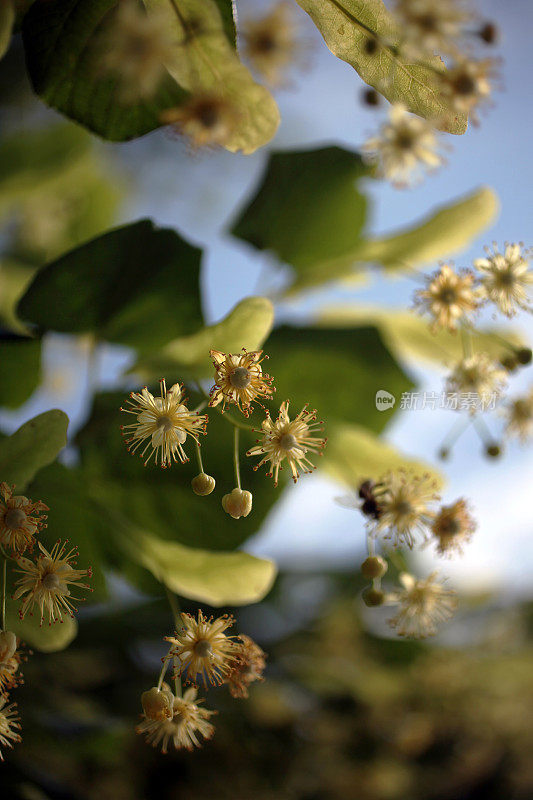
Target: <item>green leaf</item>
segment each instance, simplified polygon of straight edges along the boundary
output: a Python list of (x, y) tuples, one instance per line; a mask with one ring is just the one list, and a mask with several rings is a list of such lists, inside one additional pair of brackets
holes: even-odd
[(97, 337), (147, 350), (161, 345), (176, 336), (188, 332), (202, 324), (198, 283), (201, 251), (189, 244), (171, 229), (157, 229), (150, 220), (144, 220), (111, 231), (81, 246), (41, 269), (19, 303), (18, 314), (43, 329), (74, 333), (94, 333)]
[(276, 575), (276, 565), (270, 560), (255, 557), (243, 552), (220, 553), (196, 548), (189, 548), (175, 542), (165, 541), (144, 532), (138, 531), (127, 526), (123, 543), (131, 558), (150, 571), (156, 579), (180, 596), (217, 607), (227, 605), (244, 605), (260, 601), (270, 590)]
[(217, 6), (221, 17), (225, 34), (228, 39), (233, 46), (236, 47), (237, 41), (236, 18), (236, 8), (234, 0), (214, 0)]
[[(378, 329), (387, 347), (400, 361), (413, 360), (446, 366), (450, 366), (463, 357), (463, 350), (460, 334), (441, 330), (436, 332), (431, 331), (429, 321), (413, 311), (405, 311), (373, 306), (346, 305), (326, 307), (319, 313), (318, 324), (327, 328), (332, 325), (344, 326), (348, 329), (357, 329), (361, 326), (373, 325)], [(527, 339), (515, 331), (510, 331), (506, 328), (472, 330), (472, 345), (475, 352), (484, 351), (496, 360), (508, 355), (512, 346), (524, 347)], [(509, 342), (509, 347), (505, 347), (505, 342)]]
[(165, 0), (144, 0), (147, 10), (167, 15), (169, 30), (174, 30), (180, 45), (167, 68), (181, 86), (192, 92), (222, 92), (230, 98), (239, 117), (239, 123), (224, 145), (230, 152), (241, 151), (247, 155), (267, 143), (274, 136), (280, 121), (279, 110), (272, 96), (266, 88), (255, 82), (247, 68), (240, 62), (232, 41), (228, 40), (227, 13), (221, 17), (220, 4), (211, 0), (179, 0), (179, 16), (172, 4)]
[(107, 589), (105, 577), (103, 572), (105, 539), (108, 535), (108, 529), (102, 519), (102, 515), (90, 500), (87, 494), (87, 489), (81, 471), (74, 468), (68, 468), (59, 463), (53, 463), (40, 471), (27, 490), (30, 497), (41, 500), (50, 508), (47, 514), (47, 528), (39, 532), (39, 539), (49, 550), (58, 539), (69, 539), (79, 550), (78, 564), (81, 569), (91, 567), (92, 577), (88, 582), (91, 588), (91, 592), (84, 591), (79, 594), (85, 599), (80, 607), (107, 599)]
[(15, 17), (15, 10), (13, 0), (0, 0), (0, 60), (5, 55), (10, 45)]
[(258, 350), (270, 332), (274, 319), (274, 307), (269, 299), (262, 297), (249, 297), (239, 302), (224, 319), (189, 336), (184, 336), (170, 342), (159, 351), (143, 357), (131, 368), (130, 373), (139, 375), (143, 381), (151, 381), (163, 375), (174, 378), (197, 377), (201, 378), (213, 374), (213, 365), (209, 355), (209, 349), (217, 349), (223, 352), (239, 352), (243, 346), (248, 350)]
[(77, 620), (65, 614), (62, 622), (58, 622), (52, 625), (45, 623), (41, 626), (38, 616), (26, 616), (22, 621), (15, 612), (7, 612), (7, 629), (12, 631), (30, 647), (44, 653), (52, 653), (66, 649), (76, 636), (78, 629)]
[(324, 452), (322, 467), (336, 480), (350, 487), (356, 487), (364, 478), (376, 479), (389, 470), (401, 467), (412, 469), (417, 473), (430, 473), (440, 487), (444, 484), (444, 479), (440, 472), (427, 464), (407, 457), (363, 427), (352, 424), (334, 424), (328, 427), (328, 445)]
[(41, 340), (16, 336), (12, 337), (0, 337), (0, 405), (9, 408), (17, 408), (29, 398), (40, 382), (41, 372)]
[(28, 328), (17, 319), (15, 308), (21, 296), (31, 281), (36, 271), (35, 267), (26, 265), (13, 260), (4, 259), (0, 263), (0, 326), (5, 328), (11, 332), (22, 335), (28, 333)]
[(337, 147), (328, 147), (323, 149), (271, 154), (260, 186), (255, 196), (243, 211), (231, 230), (233, 235), (245, 240), (259, 250), (272, 250), (280, 260), (289, 264), (302, 276), (318, 262), (338, 257), (351, 250), (357, 243), (366, 218), (367, 200), (357, 189), (356, 181), (368, 173), (359, 155)]
[(28, 71), (35, 91), (44, 102), (103, 137), (113, 141), (121, 141), (141, 136), (160, 126), (159, 116), (162, 110), (180, 104), (188, 95), (168, 74), (164, 78), (152, 100), (126, 106), (117, 101), (117, 80), (113, 77), (102, 77), (97, 71), (97, 54), (104, 23), (109, 24), (110, 12), (117, 7), (117, 0), (54, 0), (53, 9), (47, 3), (35, 2), (24, 17), (22, 29)]
[(306, 289), (336, 280), (342, 280), (351, 285), (361, 283), (361, 264), (374, 264), (382, 266), (389, 273), (419, 267), (454, 254), (466, 248), (474, 238), (494, 221), (499, 206), (497, 197), (491, 188), (484, 187), (441, 207), (407, 229), (387, 236), (360, 240), (350, 252), (337, 258), (322, 261), (298, 276), (297, 282), (290, 287), (288, 294), (293, 294)]
[(274, 376), (278, 403), (290, 397), (292, 413), (297, 413), (306, 401), (313, 408), (317, 408), (320, 419), (325, 419), (327, 436), (329, 436), (329, 420), (356, 421), (379, 432), (391, 417), (376, 409), (375, 396), (377, 391), (383, 389), (399, 395), (413, 386), (384, 345), (380, 335), (374, 327), (346, 328), (300, 328), (284, 326), (275, 330), (264, 346), (270, 357), (268, 370)]
[[(436, 56), (423, 64), (413, 64), (397, 54), (397, 48), (402, 36), (401, 28), (381, 0), (297, 0), (298, 4), (310, 15), (332, 53), (352, 66), (366, 83), (378, 90), (392, 103), (402, 103), (411, 111), (425, 118), (436, 120), (439, 127), (448, 133), (463, 134), (467, 126), (467, 116), (454, 111), (439, 91), (439, 75), (446, 71), (443, 62)], [(369, 56), (363, 47), (369, 38), (378, 38), (382, 45), (377, 52)]]
[(0, 472), (1, 480), (15, 484), (18, 492), (22, 491), (40, 469), (53, 461), (66, 444), (67, 438), (68, 417), (62, 411), (55, 409), (43, 413), (26, 422), (14, 433), (10, 436), (0, 440)]

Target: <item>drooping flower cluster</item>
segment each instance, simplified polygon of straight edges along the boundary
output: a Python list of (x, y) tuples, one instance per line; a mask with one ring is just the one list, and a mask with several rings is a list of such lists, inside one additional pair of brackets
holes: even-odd
[[(491, 435), (486, 425), (479, 421), (480, 414), (501, 406), (508, 421), (503, 435), (516, 436), (524, 442), (533, 430), (531, 419), (531, 402), (528, 395), (502, 404), (502, 399), (513, 372), (520, 366), (526, 366), (532, 362), (531, 348), (518, 346), (501, 335), (477, 331), (474, 314), (488, 308), (507, 317), (513, 317), (520, 312), (533, 312), (533, 270), (530, 263), (531, 253), (520, 243), (505, 243), (502, 252), (494, 241), (492, 249), (486, 247), (486, 257), (474, 259), (472, 269), (457, 271), (449, 264), (442, 264), (438, 270), (425, 278), (425, 287), (415, 293), (414, 306), (419, 312), (430, 317), (432, 332), (448, 331), (455, 335), (459, 331), (463, 355), (453, 363), (446, 362), (449, 371), (446, 379), (442, 407), (468, 412), (476, 431), (482, 439), (487, 457), (499, 457), (502, 447)], [(459, 430), (441, 449), (442, 456), (446, 457), (455, 441), (463, 431)], [(494, 352), (494, 345), (508, 348), (500, 355)], [(484, 341), (491, 345), (490, 351), (484, 349)]]
[[(91, 576), (91, 569), (82, 570), (75, 568), (76, 547), (67, 550), (66, 543), (57, 542), (49, 553), (37, 536), (48, 518), (42, 513), (50, 509), (41, 501), (34, 501), (24, 496), (15, 494), (15, 487), (1, 481), (0, 486), (0, 553), (3, 559), (3, 570), (7, 570), (8, 563), (15, 562), (13, 572), (22, 576), (15, 582), (14, 601), (20, 600), (19, 615), (21, 619), (37, 610), (42, 625), (46, 616), (48, 623), (62, 622), (65, 614), (73, 617), (75, 609), (73, 601), (81, 599), (71, 596), (70, 586), (91, 590), (89, 586), (80, 579)], [(9, 693), (24, 682), (20, 664), (28, 658), (21, 641), (14, 631), (5, 629), (6, 583), (3, 579), (2, 620), (0, 624), (0, 761), (4, 758), (2, 750), (21, 741), (19, 718), (15, 703), (10, 702)], [(38, 554), (35, 559), (27, 557), (37, 543)]]
[[(234, 462), (236, 487), (222, 496), (222, 510), (235, 519), (245, 518), (251, 513), (253, 502), (252, 494), (241, 486), (238, 443), (239, 428), (245, 428), (260, 434), (254, 446), (248, 449), (247, 456), (261, 456), (259, 463), (253, 467), (254, 471), (268, 462), (270, 468), (266, 476), (274, 478), (274, 486), (278, 484), (280, 472), (286, 462), (295, 483), (302, 473), (310, 473), (315, 467), (309, 456), (321, 454), (327, 440), (320, 435), (324, 423), (317, 421), (316, 410), (308, 410), (307, 403), (292, 420), (289, 415), (289, 400), (281, 404), (277, 418), (273, 419), (261, 401), (271, 399), (275, 391), (273, 377), (263, 371), (262, 364), (268, 357), (260, 350), (249, 351), (242, 347), (241, 353), (226, 353), (212, 348), (209, 352), (215, 370), (214, 383), (208, 395), (196, 381), (194, 389), (205, 397), (198, 409), (206, 405), (219, 411), (234, 429)], [(135, 453), (138, 449), (146, 467), (155, 453), (155, 463), (167, 468), (177, 461), (183, 463), (189, 460), (183, 448), (188, 434), (194, 440), (200, 471), (191, 481), (193, 492), (199, 496), (208, 496), (215, 490), (216, 480), (205, 472), (200, 451), (199, 433), (207, 434), (208, 417), (198, 410), (190, 411), (184, 403), (183, 386), (177, 383), (167, 390), (165, 379), (160, 379), (161, 397), (154, 397), (146, 386), (139, 392), (131, 392), (128, 406), (120, 410), (136, 416), (136, 422), (121, 427), (129, 452)], [(260, 429), (241, 423), (225, 411), (232, 406), (247, 419), (256, 411), (257, 405), (267, 413)]]
[[(136, 729), (137, 733), (146, 735), (146, 742), (155, 747), (161, 746), (162, 753), (167, 753), (171, 745), (175, 750), (184, 749), (191, 750), (213, 736), (215, 729), (210, 719), (217, 712), (201, 708), (202, 700), (197, 699), (198, 683), (202, 683), (204, 687), (227, 684), (232, 697), (247, 698), (250, 683), (263, 680), (262, 674), (265, 666), (265, 654), (249, 636), (229, 636), (226, 632), (234, 623), (234, 618), (224, 615), (215, 619), (206, 617), (200, 609), (196, 617), (182, 612), (177, 619), (178, 627), (172, 636), (165, 637), (170, 646), (164, 660), (158, 685), (143, 693), (141, 700), (143, 708), (142, 720)], [(175, 693), (163, 680), (170, 664), (174, 664)], [(181, 686), (182, 678), (193, 685), (182, 692)]]
[(391, 563), (397, 565), (397, 551), (402, 548), (424, 547), (433, 544), (438, 555), (462, 554), (464, 545), (469, 542), (476, 529), (476, 524), (465, 498), (460, 498), (450, 505), (443, 505), (433, 479), (427, 474), (419, 475), (403, 468), (388, 473), (376, 481), (368, 479), (361, 482), (356, 494), (337, 499), (341, 505), (360, 510), (367, 520), (368, 557), (361, 564), (361, 573), (370, 583), (363, 593), (363, 602), (369, 607), (388, 605), (398, 606), (398, 611), (388, 622), (399, 635), (414, 638), (422, 638), (436, 634), (438, 625), (451, 617), (456, 606), (455, 593), (438, 580), (436, 571), (424, 579), (418, 579), (405, 571), (400, 577), (401, 587), (385, 592), (381, 583), (389, 566), (385, 556), (375, 554), (375, 544), (395, 548), (389, 556)]

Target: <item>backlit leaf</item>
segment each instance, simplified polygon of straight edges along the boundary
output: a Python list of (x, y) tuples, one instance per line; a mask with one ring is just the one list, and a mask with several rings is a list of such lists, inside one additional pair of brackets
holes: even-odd
[(66, 444), (68, 421), (67, 415), (62, 411), (55, 409), (43, 413), (26, 422), (16, 431), (12, 435), (0, 440), (0, 472), (1, 480), (15, 484), (18, 492), (22, 491), (40, 469), (53, 461)]

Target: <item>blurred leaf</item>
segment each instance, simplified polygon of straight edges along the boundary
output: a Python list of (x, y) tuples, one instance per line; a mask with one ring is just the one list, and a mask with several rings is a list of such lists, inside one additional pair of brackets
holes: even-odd
[(274, 319), (274, 308), (269, 298), (259, 297), (249, 297), (241, 301), (218, 323), (208, 326), (194, 334), (181, 337), (170, 342), (158, 351), (142, 357), (130, 370), (130, 373), (137, 374), (145, 381), (155, 380), (162, 375), (175, 378), (192, 377), (203, 377), (214, 374), (212, 362), (209, 355), (209, 349), (217, 349), (226, 352), (238, 352), (244, 347), (249, 350), (258, 350), (270, 332)]
[(219, 553), (195, 548), (189, 548), (175, 542), (164, 541), (128, 526), (124, 540), (124, 545), (131, 557), (152, 573), (156, 579), (181, 596), (217, 607), (227, 605), (244, 605), (257, 602), (267, 594), (273, 583), (276, 573), (276, 566), (272, 561), (255, 557), (242, 552)]
[(498, 197), (493, 190), (487, 187), (483, 187), (457, 200), (440, 207), (419, 223), (402, 232), (387, 237), (371, 239), (363, 243), (357, 254), (357, 261), (380, 263), (386, 270), (399, 270), (427, 264), (461, 251), (486, 228), (493, 223), (499, 209)]
[(391, 418), (376, 408), (375, 397), (377, 390), (385, 389), (399, 396), (413, 386), (384, 345), (380, 335), (374, 327), (344, 328), (301, 328), (284, 326), (274, 330), (264, 347), (270, 356), (269, 371), (274, 375), (278, 403), (290, 397), (292, 413), (296, 413), (307, 402), (318, 410), (319, 418), (324, 419), (329, 437), (329, 420), (356, 421), (378, 432)]
[(234, 0), (214, 0), (218, 8), (223, 24), (225, 35), (233, 46), (236, 47), (237, 34), (236, 25), (236, 6)]
[[(428, 59), (422, 64), (413, 64), (396, 53), (402, 37), (402, 31), (400, 26), (381, 0), (297, 0), (298, 4), (311, 16), (332, 53), (352, 66), (366, 83), (378, 90), (392, 103), (402, 103), (411, 111), (425, 118), (436, 121), (439, 128), (452, 134), (463, 134), (467, 126), (466, 115), (455, 112), (439, 91), (438, 75), (445, 71), (445, 66), (438, 56)], [(380, 45), (378, 52), (368, 55), (363, 47), (370, 37), (379, 39)]]
[(492, 189), (484, 187), (439, 208), (423, 220), (396, 234), (372, 239), (361, 239), (349, 253), (317, 263), (298, 277), (297, 281), (290, 287), (288, 294), (294, 294), (299, 291), (341, 279), (350, 285), (359, 284), (361, 280), (361, 264), (375, 264), (383, 267), (390, 273), (422, 266), (461, 251), (486, 228), (493, 222), (498, 210), (498, 199)]
[(359, 155), (336, 146), (315, 150), (275, 153), (270, 156), (262, 182), (254, 197), (242, 212), (231, 230), (233, 235), (245, 240), (259, 250), (273, 250), (280, 260), (289, 264), (295, 269), (298, 277), (302, 276), (318, 262), (341, 256), (356, 246), (366, 218), (367, 200), (357, 189), (356, 181), (368, 173)]
[(40, 382), (41, 374), (41, 340), (15, 336), (10, 337), (0, 337), (0, 405), (9, 408), (17, 408), (29, 398)]
[[(93, 332), (97, 337), (143, 349), (155, 348), (177, 335), (188, 332), (202, 324), (198, 283), (201, 251), (189, 244), (171, 229), (157, 229), (150, 220), (143, 220), (111, 231), (75, 249), (40, 270), (19, 303), (18, 312), (22, 318), (38, 325), (41, 329), (75, 333)], [(56, 297), (62, 297), (59, 308)]]
[(0, 60), (4, 56), (8, 49), (10, 44), (15, 18), (15, 10), (13, 0), (0, 0)]
[(104, 540), (108, 533), (108, 529), (104, 523), (100, 514), (87, 496), (87, 489), (80, 471), (75, 468), (68, 468), (59, 463), (54, 463), (41, 470), (28, 488), (28, 494), (35, 500), (40, 499), (49, 506), (47, 528), (40, 532), (39, 538), (47, 548), (51, 548), (57, 539), (70, 539), (79, 550), (78, 565), (82, 568), (92, 567), (92, 577), (88, 582), (93, 592), (79, 593), (86, 599), (79, 607), (104, 600), (107, 596), (107, 587), (102, 568), (104, 561)]
[[(388, 349), (400, 360), (409, 359), (449, 366), (464, 356), (460, 335), (445, 331), (431, 332), (429, 321), (413, 311), (407, 311), (368, 306), (355, 306), (334, 306), (323, 308), (319, 315), (318, 324), (327, 328), (332, 325), (357, 328), (361, 326), (374, 325), (378, 328)], [(497, 361), (503, 356), (508, 354), (504, 342), (520, 347), (525, 345), (526, 339), (515, 332), (503, 329), (472, 330), (473, 350), (486, 352)]]
[(40, 469), (53, 461), (66, 444), (67, 438), (68, 417), (64, 412), (55, 409), (43, 413), (26, 422), (13, 434), (0, 441), (0, 470), (1, 480), (15, 484), (18, 492), (22, 491)]
[(73, 125), (61, 124), (39, 129), (21, 131), (3, 138), (0, 142), (0, 207), (2, 208), (20, 197), (36, 190), (49, 188), (55, 184), (65, 171), (69, 171), (87, 158), (92, 146), (91, 137), (80, 128)]
[[(232, 152), (239, 151), (248, 154), (267, 143), (274, 136), (280, 121), (279, 111), (273, 98), (266, 88), (255, 82), (247, 68), (241, 63), (234, 47), (234, 38), (228, 39), (228, 24), (229, 2), (210, 0), (179, 0), (179, 18), (174, 7), (166, 0), (144, 0), (147, 10), (168, 15), (169, 30), (174, 30), (180, 43), (171, 63), (166, 64), (167, 68), (181, 86), (192, 92), (223, 92), (229, 96), (239, 115), (239, 123), (224, 146)], [(221, 8), (226, 8), (221, 18)]]
[(52, 10), (47, 2), (35, 2), (23, 19), (22, 29), (28, 71), (35, 91), (44, 102), (103, 137), (117, 142), (141, 136), (160, 126), (159, 116), (161, 111), (182, 102), (187, 94), (169, 75), (165, 76), (156, 94), (151, 100), (128, 106), (119, 103), (116, 96), (117, 80), (113, 77), (101, 77), (97, 70), (98, 38), (103, 30), (102, 23), (109, 20), (109, 14), (118, 5), (116, 0), (54, 0)]
[[(324, 452), (322, 467), (336, 480), (351, 487), (355, 487), (365, 478), (376, 479), (389, 470), (403, 466), (414, 470), (419, 473), (430, 473), (441, 487), (444, 481), (443, 477), (437, 469), (424, 463), (407, 457), (363, 427), (351, 424), (333, 424), (328, 427), (328, 444)], [(389, 412), (381, 412), (385, 417)]]
[(0, 327), (4, 327), (12, 332), (23, 335), (28, 332), (27, 326), (23, 325), (18, 319), (15, 310), (17, 303), (31, 281), (36, 271), (35, 267), (22, 264), (12, 260), (3, 259), (0, 263)]
[(45, 653), (51, 653), (63, 650), (70, 644), (77, 635), (78, 625), (75, 619), (65, 614), (62, 622), (58, 622), (52, 625), (45, 623), (41, 626), (38, 615), (30, 616), (28, 615), (21, 621), (18, 614), (8, 610), (7, 617), (7, 628), (11, 630), (29, 646), (38, 651)]

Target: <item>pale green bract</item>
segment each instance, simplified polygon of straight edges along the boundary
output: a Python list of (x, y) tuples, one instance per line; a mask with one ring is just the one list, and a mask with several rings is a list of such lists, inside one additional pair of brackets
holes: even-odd
[(10, 436), (0, 441), (0, 474), (5, 481), (16, 486), (17, 493), (21, 492), (41, 468), (51, 463), (67, 443), (67, 429), (69, 421), (67, 415), (61, 410), (55, 409), (43, 413), (26, 422)]
[[(455, 134), (462, 134), (466, 131), (467, 121), (466, 115), (455, 112), (439, 93), (439, 73), (446, 71), (443, 63), (437, 55), (423, 64), (413, 64), (397, 54), (397, 47), (401, 40), (401, 29), (381, 0), (297, 0), (298, 4), (309, 14), (321, 33), (328, 47), (337, 57), (351, 65), (366, 83), (374, 87), (392, 103), (402, 103), (411, 111), (434, 122), (441, 130)], [(382, 45), (377, 53), (369, 55), (364, 52), (364, 45), (369, 37), (378, 39)]]

